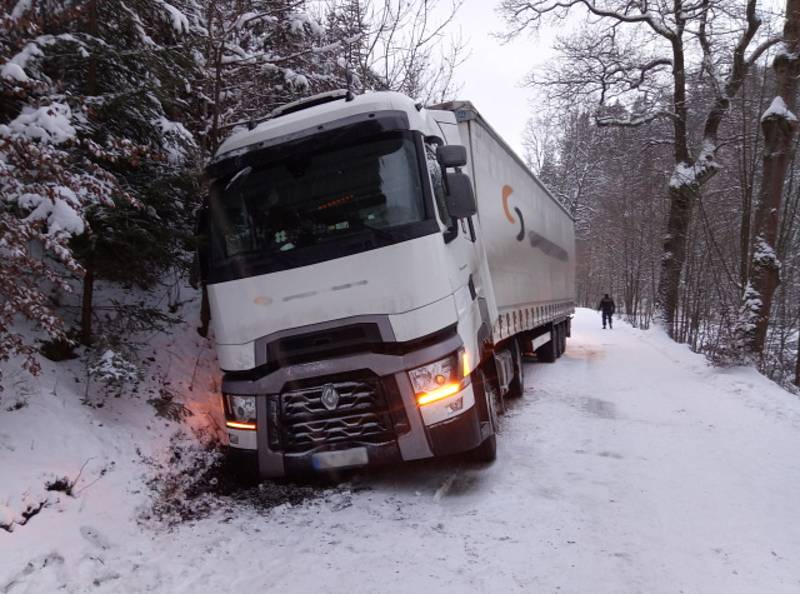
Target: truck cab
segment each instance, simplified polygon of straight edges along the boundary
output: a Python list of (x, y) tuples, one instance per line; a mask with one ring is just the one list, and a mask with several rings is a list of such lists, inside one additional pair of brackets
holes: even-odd
[(453, 111), (429, 110), (397, 92), (378, 92), (355, 96), (346, 91), (320, 95), (285, 106), (258, 127), (232, 135), (220, 148), (206, 169), (211, 179), (207, 286), (217, 354), (223, 374), (222, 388), (229, 447), (252, 464), (261, 477), (399, 462), (471, 450), (484, 459), (494, 458), (495, 406), (499, 384), (492, 349), (492, 326), (498, 316), (470, 178), (462, 171), (467, 159)]

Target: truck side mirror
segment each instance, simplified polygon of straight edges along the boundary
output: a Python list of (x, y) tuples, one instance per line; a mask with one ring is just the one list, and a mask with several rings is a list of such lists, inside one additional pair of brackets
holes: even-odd
[(466, 165), (467, 161), (466, 147), (459, 145), (439, 145), (437, 148), (437, 159), (442, 168), (459, 167)]
[(466, 174), (459, 172), (449, 172), (445, 174), (446, 176), (446, 183), (448, 191), (446, 198), (447, 209), (450, 215), (455, 219), (460, 219), (467, 218), (475, 214), (477, 211), (476, 203), (470, 178)]

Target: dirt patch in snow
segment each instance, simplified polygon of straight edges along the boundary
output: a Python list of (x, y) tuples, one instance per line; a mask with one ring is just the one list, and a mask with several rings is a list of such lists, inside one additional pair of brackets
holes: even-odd
[(605, 400), (589, 397), (584, 397), (581, 402), (581, 407), (583, 411), (593, 416), (606, 419), (613, 419), (617, 418), (616, 407), (614, 403)]
[(329, 479), (322, 478), (307, 482), (271, 481), (258, 482), (244, 479), (219, 447), (202, 448), (174, 438), (168, 460), (164, 462), (145, 459), (146, 463), (155, 470), (146, 483), (153, 493), (151, 505), (140, 512), (139, 519), (144, 522), (154, 522), (171, 527), (187, 522), (203, 519), (213, 514), (235, 515), (237, 507), (245, 506), (258, 510), (268, 510), (281, 506), (296, 506), (312, 500), (337, 498), (348, 493)]

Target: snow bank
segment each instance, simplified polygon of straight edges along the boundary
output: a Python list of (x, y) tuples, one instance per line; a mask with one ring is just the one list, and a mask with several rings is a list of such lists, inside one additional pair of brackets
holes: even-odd
[[(169, 461), (170, 441), (175, 434), (189, 435), (189, 428), (205, 433), (221, 424), (216, 364), (209, 342), (197, 336), (192, 322), (170, 328), (170, 333), (150, 335), (139, 353), (146, 376), (136, 382), (137, 369), (112, 348), (101, 354), (87, 376), (87, 366), (79, 360), (56, 363), (42, 360), (42, 374), (34, 378), (22, 371), (15, 359), (2, 364), (4, 392), (0, 392), (0, 551), (0, 591), (17, 592), (8, 585), (20, 569), (16, 562), (31, 556), (34, 564), (42, 548), (68, 558), (75, 553), (77, 566), (82, 555), (94, 548), (80, 535), (86, 526), (102, 525), (93, 531), (107, 533), (113, 542), (129, 532), (135, 536), (139, 533), (136, 523), (139, 508), (150, 504), (142, 476), (148, 472), (147, 460)], [(137, 291), (115, 290), (111, 294), (98, 282), (95, 297), (99, 302), (112, 298), (119, 303), (149, 301), (154, 305), (161, 300), (161, 295), (147, 296)], [(183, 307), (184, 315), (192, 321), (198, 316), (199, 295), (194, 292)], [(119, 390), (106, 390), (107, 380), (126, 382), (126, 388), (118, 398)], [(30, 591), (51, 591), (50, 587), (40, 586)], [(170, 415), (180, 408), (181, 415)]]
[[(12, 480), (0, 482), (0, 517), (18, 515), (26, 489), (30, 503), (42, 496), (47, 476), (75, 477), (88, 457), (77, 497), (47, 490), (52, 501), (13, 534), (0, 530), (0, 592), (163, 592), (171, 594), (268, 590), (279, 592), (552, 592), (606, 594), (645, 592), (652, 594), (796, 594), (800, 580), (800, 523), (796, 522), (800, 474), (800, 401), (749, 368), (715, 369), (685, 346), (672, 343), (662, 332), (635, 330), (621, 323), (612, 330), (602, 330), (598, 313), (579, 309), (565, 355), (554, 364), (526, 363), (525, 393), (501, 419), (497, 463), (482, 467), (459, 457), (412, 463), (369, 473), (347, 474), (345, 483), (311, 498), (303, 488), (267, 483), (250, 491), (256, 501), (262, 492), (265, 507), (207, 491), (192, 499), (185, 486), (192, 485), (193, 457), (170, 448), (169, 436), (177, 426), (149, 413), (145, 397), (109, 400), (102, 409), (80, 406), (82, 369), (73, 365), (48, 366), (27, 406), (0, 416), (0, 467)], [(168, 370), (197, 417), (204, 415), (198, 381), (188, 390), (197, 342), (185, 328), (150, 345), (162, 371)], [(180, 497), (161, 511), (179, 523), (161, 521), (143, 484), (149, 478)], [(160, 461), (155, 478), (143, 457)], [(177, 482), (170, 469), (187, 474), (187, 483)]]

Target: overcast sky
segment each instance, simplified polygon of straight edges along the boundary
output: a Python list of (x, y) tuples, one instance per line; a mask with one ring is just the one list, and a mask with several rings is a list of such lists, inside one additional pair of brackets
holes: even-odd
[(503, 32), (506, 26), (495, 10), (499, 0), (466, 0), (457, 15), (454, 29), (460, 28), (470, 50), (470, 56), (457, 72), (457, 77), (462, 86), (459, 99), (470, 100), (498, 133), (522, 156), (522, 135), (525, 124), (535, 108), (533, 90), (521, 86), (524, 78), (534, 68), (553, 56), (551, 49), (555, 34), (552, 29), (544, 30), (535, 37), (522, 35), (505, 45), (493, 37), (494, 33)]

